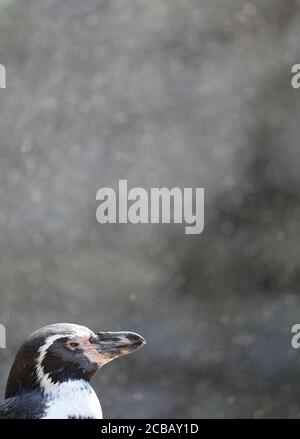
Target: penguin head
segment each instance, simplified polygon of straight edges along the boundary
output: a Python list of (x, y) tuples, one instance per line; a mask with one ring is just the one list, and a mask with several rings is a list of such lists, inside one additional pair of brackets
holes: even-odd
[(133, 352), (146, 343), (143, 337), (133, 332), (100, 332), (96, 333), (85, 327), (73, 324), (62, 323), (50, 325), (42, 328), (33, 333), (21, 346), (11, 370), (6, 389), (6, 398), (12, 396), (22, 390), (28, 390), (37, 386), (46, 391), (58, 384), (72, 380), (84, 380), (89, 382), (102, 366), (116, 358)]

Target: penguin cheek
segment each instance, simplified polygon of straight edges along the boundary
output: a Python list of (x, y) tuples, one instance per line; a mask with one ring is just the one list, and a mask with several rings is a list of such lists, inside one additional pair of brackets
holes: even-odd
[(99, 364), (100, 367), (109, 362), (119, 357), (119, 356), (127, 354), (128, 352), (126, 348), (122, 348), (117, 350), (116, 349), (106, 350), (103, 352), (99, 351), (95, 349), (87, 349), (84, 351), (84, 355), (88, 358), (90, 362)]
[(112, 360), (113, 359), (100, 354), (97, 350), (92, 348), (93, 349), (85, 349), (84, 352), (85, 357), (92, 363), (95, 363), (100, 365), (100, 366)]

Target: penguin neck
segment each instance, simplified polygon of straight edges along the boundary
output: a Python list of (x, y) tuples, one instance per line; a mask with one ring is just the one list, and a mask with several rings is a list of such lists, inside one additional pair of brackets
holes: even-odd
[(44, 389), (44, 394), (47, 402), (44, 417), (46, 419), (63, 419), (70, 418), (79, 419), (83, 418), (102, 419), (102, 411), (100, 403), (93, 389), (87, 381), (79, 379), (80, 380), (71, 380), (53, 384), (49, 387)]
[(49, 377), (44, 377), (40, 383), (40, 388), (43, 393), (48, 396), (58, 398), (62, 396), (69, 396), (74, 398), (75, 394), (81, 395), (79, 394), (91, 393), (93, 390), (89, 382), (85, 380), (81, 379), (70, 379), (65, 381), (59, 382), (53, 382)]

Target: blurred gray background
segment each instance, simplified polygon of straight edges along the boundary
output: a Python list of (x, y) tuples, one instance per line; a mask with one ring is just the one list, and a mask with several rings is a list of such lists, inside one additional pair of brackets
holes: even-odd
[[(146, 348), (105, 367), (94, 382), (106, 418), (300, 417), (300, 352), (291, 348), (291, 325), (300, 322), (299, 284), (300, 158), (300, 92), (291, 88), (291, 65), (300, 62), (300, 1), (296, 0), (45, 0), (0, 0), (0, 62), (7, 66), (7, 89), (0, 92), (0, 322), (8, 327), (7, 349), (0, 350), (0, 389), (2, 398), (8, 372), (17, 349), (23, 339), (35, 329), (49, 323), (64, 321), (83, 324), (95, 330), (134, 330), (149, 339)], [(187, 236), (182, 225), (99, 225), (96, 221), (96, 191), (103, 186), (116, 187), (120, 178), (127, 178), (130, 187), (206, 187), (205, 233)]]

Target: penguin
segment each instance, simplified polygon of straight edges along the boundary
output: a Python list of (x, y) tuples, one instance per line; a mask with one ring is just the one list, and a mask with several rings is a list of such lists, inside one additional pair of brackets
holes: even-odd
[(133, 332), (101, 332), (95, 333), (86, 327), (75, 324), (61, 323), (46, 326), (34, 332), (21, 346), (10, 371), (6, 387), (5, 398), (0, 405), (0, 419), (103, 419), (101, 406), (98, 397), (90, 384), (91, 380), (101, 368), (105, 364), (121, 356), (135, 351), (147, 343), (143, 337)]

